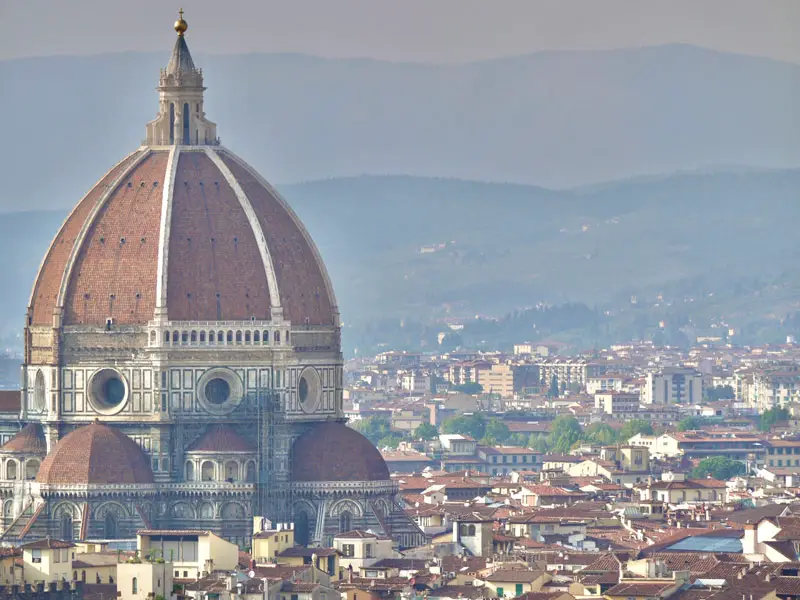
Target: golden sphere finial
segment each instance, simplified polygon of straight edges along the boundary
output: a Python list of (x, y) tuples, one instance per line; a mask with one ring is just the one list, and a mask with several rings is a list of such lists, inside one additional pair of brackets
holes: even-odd
[(179, 18), (174, 24), (174, 28), (178, 35), (182, 37), (188, 28), (188, 24), (183, 18), (184, 12), (182, 8), (179, 11)]

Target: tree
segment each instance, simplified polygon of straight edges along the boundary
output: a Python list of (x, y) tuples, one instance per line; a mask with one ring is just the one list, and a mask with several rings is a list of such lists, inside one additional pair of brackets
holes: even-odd
[(547, 445), (550, 451), (554, 452), (567, 453), (576, 442), (580, 441), (582, 434), (581, 426), (575, 417), (571, 415), (559, 415), (553, 422), (550, 434), (548, 435)]
[(429, 423), (422, 423), (413, 433), (413, 437), (416, 439), (428, 440), (432, 440), (437, 438), (439, 434), (439, 431), (437, 427)]
[(776, 424), (788, 421), (790, 417), (789, 411), (785, 408), (779, 407), (775, 407), (763, 412), (760, 418), (759, 429), (765, 432), (769, 432)]
[(506, 424), (499, 419), (493, 418), (489, 420), (486, 426), (484, 435), (493, 439), (498, 443), (502, 444), (506, 442), (511, 435), (509, 428)]
[(691, 416), (683, 419), (678, 423), (677, 428), (678, 431), (689, 431), (702, 429), (707, 423), (707, 421), (705, 418), (697, 416)]
[(483, 392), (483, 387), (479, 384), (474, 382), (464, 383), (466, 384), (455, 385), (451, 387), (451, 390), (468, 394), (473, 395), (479, 394)]
[(742, 462), (722, 456), (717, 456), (701, 460), (697, 467), (692, 470), (692, 477), (697, 478), (704, 478), (709, 475), (715, 479), (724, 481), (746, 472), (746, 467)]
[(445, 420), (442, 424), (442, 432), (448, 434), (457, 434), (466, 435), (480, 441), (484, 437), (486, 430), (486, 419), (479, 413), (475, 413), (470, 415), (459, 415)]
[(401, 440), (400, 436), (394, 435), (390, 435), (380, 439), (377, 443), (375, 447), (382, 448), (396, 449), (399, 445), (400, 440)]
[(639, 419), (634, 419), (624, 424), (619, 433), (619, 441), (626, 442), (632, 437), (638, 434), (649, 435), (653, 435), (653, 431), (652, 424), (647, 421)]
[(388, 419), (374, 416), (351, 423), (351, 426), (371, 441), (374, 445), (378, 445), (383, 438), (391, 436), (397, 436), (401, 435), (391, 430), (391, 423)]
[(602, 423), (594, 423), (584, 430), (584, 438), (596, 444), (606, 445), (612, 444), (617, 441), (617, 433), (609, 424), (600, 422)]
[(735, 393), (731, 385), (726, 385), (724, 386), (716, 386), (706, 389), (705, 395), (707, 400), (712, 401), (730, 399), (735, 398)]
[(549, 390), (547, 395), (551, 398), (557, 398), (559, 395), (559, 385), (557, 376), (553, 375), (551, 379), (550, 386)]
[(543, 453), (548, 451), (548, 442), (546, 438), (532, 434), (531, 434), (528, 445), (530, 448), (538, 452), (542, 452)]

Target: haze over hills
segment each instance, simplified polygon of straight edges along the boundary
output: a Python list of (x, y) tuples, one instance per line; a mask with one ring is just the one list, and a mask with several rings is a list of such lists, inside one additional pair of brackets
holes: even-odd
[[(612, 315), (604, 318), (604, 340), (643, 335), (663, 318), (701, 323), (725, 321), (750, 332), (752, 339), (779, 339), (782, 319), (798, 311), (800, 247), (796, 244), (795, 225), (800, 217), (800, 169), (688, 174), (614, 182), (573, 191), (555, 191), (533, 186), (394, 176), (333, 179), (280, 187), (318, 244), (332, 276), (346, 326), (344, 340), (348, 349), (369, 347), (405, 335), (420, 335), (409, 324), (403, 332), (400, 323), (426, 325), (444, 317), (497, 316), (542, 302), (555, 304), (581, 302)], [(17, 336), (37, 266), (66, 211), (6, 213), (0, 221), (0, 255), (19, 257), (0, 265), (0, 277), (8, 292), (0, 297), (0, 333)], [(594, 341), (586, 330), (573, 333), (584, 346)], [(635, 310), (629, 303), (633, 294), (641, 300)], [(512, 334), (533, 337), (533, 331)]]
[[(676, 45), (602, 52), (550, 52), (454, 66), (391, 63), (371, 60), (328, 60), (300, 55), (262, 55), (195, 56), (206, 72), (208, 117), (219, 123), (222, 141), (277, 183), (372, 173), (520, 182), (553, 187), (566, 187), (646, 173), (661, 173), (721, 164), (785, 167), (800, 166), (800, 121), (797, 117), (797, 99), (800, 95), (800, 66), (761, 58), (721, 53), (690, 46)], [(132, 150), (144, 136), (144, 123), (155, 116), (157, 73), (167, 60), (169, 47), (157, 53), (41, 58), (0, 62), (0, 111), (13, 117), (5, 121), (0, 176), (4, 182), (0, 210), (70, 208), (101, 174), (101, 170)]]

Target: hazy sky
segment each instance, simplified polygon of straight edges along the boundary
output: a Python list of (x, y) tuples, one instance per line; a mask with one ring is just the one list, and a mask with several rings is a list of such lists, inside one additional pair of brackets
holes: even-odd
[(138, 0), (134, 3), (115, 0), (0, 0), (0, 59), (59, 54), (93, 54), (114, 51), (164, 51), (177, 8), (183, 2), (193, 45), (209, 53), (271, 52), (299, 52), (328, 57), (369, 57), (401, 61), (451, 62), (511, 55), (550, 49), (600, 49), (682, 42), (728, 51), (759, 55), (800, 63), (800, 0), (276, 0)]

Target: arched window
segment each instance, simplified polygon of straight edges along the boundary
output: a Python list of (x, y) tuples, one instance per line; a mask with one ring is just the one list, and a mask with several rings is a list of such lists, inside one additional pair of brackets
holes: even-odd
[(259, 343), (260, 341), (260, 332), (258, 331), (254, 331), (253, 334), (253, 342), (255, 343)]
[(190, 336), (190, 342), (192, 343), (196, 343), (197, 341), (197, 332), (195, 331), (191, 331)]
[(39, 461), (35, 459), (31, 459), (26, 462), (25, 469), (25, 478), (30, 481), (35, 479), (39, 469), (40, 465)]
[(73, 524), (72, 515), (65, 513), (63, 513), (60, 520), (60, 536), (62, 540), (67, 541), (71, 541), (73, 538)]
[(295, 522), (295, 542), (304, 546), (309, 543), (309, 521), (308, 516), (305, 512), (301, 511), (295, 515), (294, 524)]
[(178, 343), (179, 336), (179, 332), (177, 331), (173, 331), (172, 338), (172, 342), (173, 344)]
[(237, 331), (236, 334), (236, 342), (237, 344), (241, 344), (242, 342), (242, 333), (241, 331)]
[(228, 461), (225, 465), (225, 480), (231, 482), (236, 482), (239, 478), (239, 469), (238, 464), (234, 461)]
[(77, 581), (78, 577), (78, 573), (77, 570), (75, 571), (73, 571), (73, 581)]
[(217, 335), (217, 339), (218, 343), (223, 343), (224, 341), (224, 333), (225, 332), (219, 331)]
[(162, 457), (161, 462), (161, 471), (165, 472), (169, 472), (169, 458), (167, 457)]
[(206, 339), (206, 333), (205, 331), (201, 331), (199, 334), (199, 342), (201, 343), (205, 343)]
[(174, 124), (175, 126), (175, 110), (174, 103), (170, 103), (170, 108), (169, 117), (170, 121), (169, 128), (169, 143), (174, 144), (175, 129)]
[(468, 535), (474, 537), (476, 534), (476, 527), (474, 524), (470, 524), (468, 528)]
[(138, 594), (138, 580), (135, 576), (132, 579), (132, 594)]
[(232, 343), (233, 341), (233, 333), (232, 331), (228, 331), (227, 334), (227, 343)]
[(264, 330), (262, 339), (264, 344), (268, 344), (269, 342), (269, 331), (265, 331)]
[(186, 344), (188, 341), (188, 332), (184, 331), (183, 331), (181, 335), (181, 342), (182, 344)]
[(352, 516), (350, 512), (345, 510), (340, 513), (339, 522), (339, 532), (342, 533), (348, 532), (352, 530), (351, 523), (352, 525)]
[(248, 461), (246, 465), (246, 482), (251, 483), (256, 483), (256, 466), (254, 461)]
[(188, 103), (184, 103), (182, 114), (183, 134), (183, 142), (186, 146), (191, 144), (190, 133), (190, 109)]
[(104, 521), (104, 534), (106, 539), (114, 539), (118, 537), (118, 522), (116, 513), (112, 512), (107, 512)]
[(167, 331), (165, 331), (164, 334), (164, 342), (168, 344), (170, 341), (170, 333)]
[(274, 343), (276, 344), (280, 344), (281, 338), (280, 331), (275, 331), (274, 334)]
[(86, 572), (84, 569), (81, 573), (81, 580), (84, 584), (86, 581)]
[(35, 377), (34, 396), (34, 407), (37, 411), (41, 411), (45, 409), (46, 401), (46, 395), (44, 373), (40, 370), (38, 370)]
[(205, 482), (214, 481), (214, 463), (210, 461), (203, 461), (201, 468), (201, 481)]
[(8, 460), (6, 467), (6, 480), (17, 480), (17, 463), (13, 460)]
[(286, 331), (285, 334), (285, 343), (288, 345), (290, 341), (289, 332), (290, 331)]
[(195, 481), (195, 474), (194, 463), (188, 460), (185, 466), (185, 481)]
[(245, 331), (244, 338), (245, 343), (247, 344), (251, 343), (251, 332), (249, 331)]

